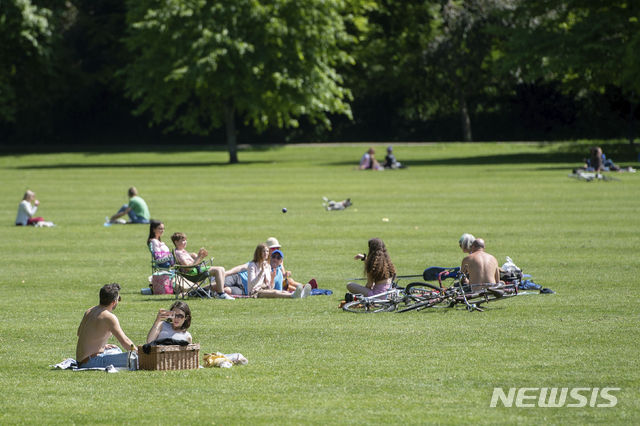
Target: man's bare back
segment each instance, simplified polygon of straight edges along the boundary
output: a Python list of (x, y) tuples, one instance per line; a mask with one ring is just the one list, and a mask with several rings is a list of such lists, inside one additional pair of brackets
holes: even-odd
[(86, 311), (77, 332), (78, 340), (76, 351), (76, 360), (81, 361), (94, 354), (103, 352), (106, 346), (108, 339), (112, 336), (111, 329), (114, 319), (117, 323), (117, 317), (113, 314), (103, 307), (99, 305)]
[(463, 259), (461, 267), (461, 271), (467, 275), (469, 279), (469, 283), (473, 285), (478, 284), (497, 284), (500, 280), (499, 266), (496, 258), (490, 254), (484, 251), (484, 241), (481, 239), (476, 239), (472, 245), (470, 254)]

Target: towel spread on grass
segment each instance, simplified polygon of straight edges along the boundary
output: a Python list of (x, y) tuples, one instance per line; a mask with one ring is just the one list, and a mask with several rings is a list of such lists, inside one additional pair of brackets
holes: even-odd
[(50, 365), (53, 369), (57, 369), (77, 371), (104, 371), (108, 373), (117, 373), (118, 369), (111, 365), (106, 366), (108, 367), (101, 368), (103, 367), (85, 368), (79, 368), (77, 363), (75, 359), (71, 358), (68, 358), (55, 365)]

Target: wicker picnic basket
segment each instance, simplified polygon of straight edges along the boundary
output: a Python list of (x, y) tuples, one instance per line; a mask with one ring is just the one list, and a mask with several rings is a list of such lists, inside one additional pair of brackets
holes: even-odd
[(170, 370), (197, 369), (199, 366), (199, 356), (200, 344), (190, 344), (185, 346), (175, 345), (165, 345), (151, 346), (148, 355), (142, 351), (139, 351), (139, 369), (144, 370)]

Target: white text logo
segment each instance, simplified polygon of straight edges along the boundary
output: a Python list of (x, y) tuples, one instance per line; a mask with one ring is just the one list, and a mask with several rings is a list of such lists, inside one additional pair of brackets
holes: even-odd
[(531, 387), (515, 388), (509, 388), (506, 394), (503, 388), (497, 387), (493, 389), (490, 407), (497, 407), (500, 401), (501, 406), (522, 408), (533, 407), (552, 408), (565, 407), (578, 408), (587, 406), (591, 407), (606, 408), (615, 407), (617, 403), (617, 397), (611, 394), (620, 390), (620, 388), (607, 387), (601, 388), (594, 387), (594, 388), (581, 387), (571, 388), (535, 388)]

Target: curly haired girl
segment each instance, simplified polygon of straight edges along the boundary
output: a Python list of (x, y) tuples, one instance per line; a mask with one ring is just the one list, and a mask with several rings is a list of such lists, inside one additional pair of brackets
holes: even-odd
[(383, 293), (389, 290), (394, 276), (396, 275), (396, 270), (391, 260), (385, 245), (381, 239), (373, 238), (368, 241), (369, 250), (368, 254), (357, 254), (353, 259), (365, 261), (364, 271), (367, 279), (366, 287), (355, 283), (349, 283), (346, 288), (352, 293), (361, 294), (368, 296)]

